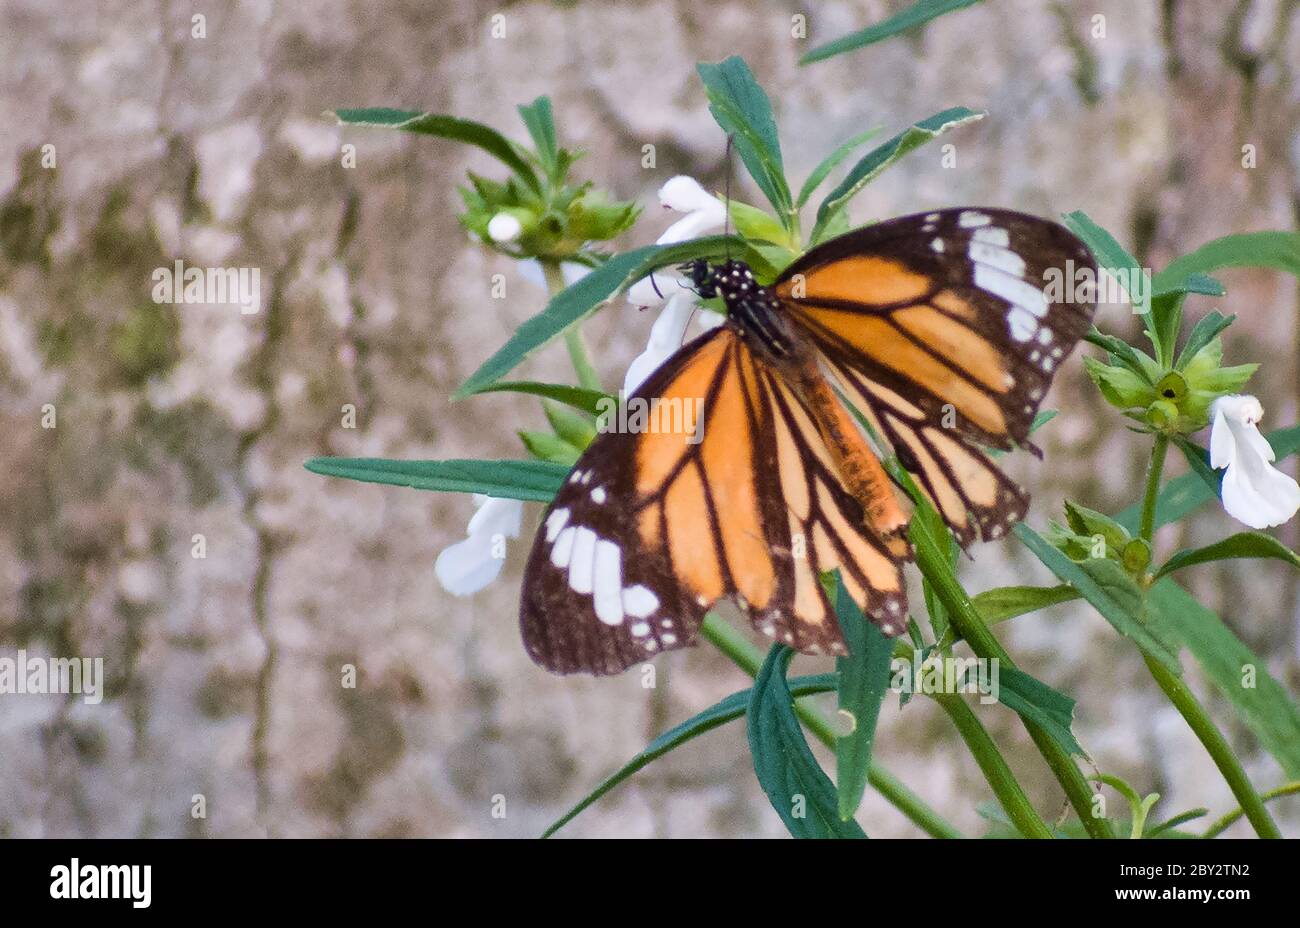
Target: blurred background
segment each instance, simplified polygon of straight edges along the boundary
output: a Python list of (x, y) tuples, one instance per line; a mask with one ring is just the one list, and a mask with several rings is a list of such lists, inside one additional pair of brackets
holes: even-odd
[[(649, 244), (668, 224), (654, 191), (677, 172), (722, 187), (724, 139), (708, 114), (693, 64), (743, 54), (773, 99), (794, 183), (845, 137), (875, 125), (889, 134), (950, 105), (988, 109), (989, 118), (952, 135), (957, 167), (943, 169), (939, 144), (910, 155), (854, 201), (857, 221), (949, 205), (999, 205), (1051, 216), (1083, 208), (1153, 267), (1224, 233), (1300, 226), (1300, 4), (1290, 0), (991, 0), (896, 40), (800, 69), (800, 53), (906, 6), (904, 2), (361, 2), (3, 0), (0, 4), (0, 603), (0, 655), (104, 656), (109, 688), (100, 706), (52, 696), (0, 696), (0, 836), (532, 836), (662, 730), (746, 684), (745, 676), (708, 647), (661, 657), (653, 690), (635, 673), (612, 679), (552, 678), (528, 662), (517, 631), (517, 591), (536, 506), (499, 582), (468, 600), (445, 595), (432, 573), (438, 551), (463, 536), (471, 499), (323, 479), (301, 467), (318, 454), (429, 458), (522, 456), (514, 429), (544, 424), (536, 402), (494, 394), (451, 405), (447, 395), (545, 299), (505, 260), (471, 244), (454, 219), (465, 170), (500, 171), (490, 159), (439, 139), (336, 127), (323, 110), (373, 104), (454, 113), (525, 138), (514, 106), (551, 94), (563, 143), (588, 150), (577, 172), (648, 208), (620, 246)], [(1075, 732), (1101, 768), (1163, 797), (1156, 818), (1201, 805), (1217, 816), (1236, 805), (1201, 746), (1155, 687), (1137, 652), (1087, 607), (1063, 606), (1013, 621), (999, 633), (1026, 669), (1079, 701)], [(566, 828), (573, 836), (775, 836), (785, 832), (754, 782), (742, 725), (732, 724), (655, 763)], [(1033, 493), (1032, 524), (1057, 516), (1064, 496), (1112, 513), (1138, 498), (1146, 447), (1101, 400), (1072, 359), (1045, 404), (1063, 413), (1037, 436), (1047, 456), (1008, 464)], [(1297, 421), (1297, 280), (1271, 272), (1223, 271), (1226, 299), (1190, 298), (1191, 320), (1214, 307), (1241, 316), (1226, 338), (1227, 363), (1264, 362), (1251, 388), (1266, 406), (1265, 429)], [(946, 719), (929, 701), (886, 700), (875, 756), (968, 834), (981, 834), (988, 787)], [(1185, 580), (1295, 691), (1300, 583), (1276, 561), (1199, 566)], [(189, 265), (259, 267), (263, 309), (154, 303), (151, 273), (180, 257)], [(1016, 717), (995, 705), (977, 708), (1039, 807), (1052, 817), (1064, 801)], [(607, 384), (618, 384), (654, 318), (618, 302), (587, 327)], [(1052, 581), (1014, 542), (980, 546), (963, 568), (970, 589)], [(1187, 675), (1264, 790), (1286, 779), (1187, 658)], [(1206, 543), (1240, 527), (1209, 506), (1160, 544)], [(920, 834), (901, 814), (869, 792), (859, 818), (872, 836)], [(569, 377), (564, 349), (552, 345), (521, 371), (542, 380)], [(1098, 325), (1131, 340), (1138, 328), (1125, 308), (1109, 307)], [(1271, 805), (1285, 834), (1300, 836), (1300, 798)], [(491, 299), (491, 276), (507, 274), (507, 299)], [(807, 15), (808, 39), (791, 38), (793, 14)], [(41, 428), (43, 405), (55, 404), (58, 428)], [(656, 145), (657, 167), (642, 169), (642, 145)], [(193, 14), (206, 16), (206, 38), (191, 37)], [(356, 406), (356, 429), (342, 427), (343, 405)], [(1243, 144), (1255, 146), (1257, 167), (1242, 168)], [(357, 687), (340, 685), (345, 664), (357, 667)], [(491, 16), (501, 13), (507, 35), (491, 38)], [(345, 143), (356, 145), (355, 168), (340, 164)], [(491, 817), (494, 795), (506, 796), (506, 817)]]

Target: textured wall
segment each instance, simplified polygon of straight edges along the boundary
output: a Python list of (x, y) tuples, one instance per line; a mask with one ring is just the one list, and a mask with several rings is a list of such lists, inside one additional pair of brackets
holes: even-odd
[[(450, 406), (446, 396), (542, 299), (505, 262), (469, 245), (452, 217), (458, 180), (493, 163), (442, 141), (336, 128), (318, 114), (339, 105), (389, 105), (460, 113), (520, 135), (513, 105), (549, 92), (565, 139), (590, 151), (581, 171), (650, 206), (659, 183), (681, 171), (721, 185), (723, 140), (707, 113), (692, 64), (743, 53), (775, 100), (792, 176), (799, 178), (840, 139), (873, 124), (890, 130), (956, 103), (990, 110), (989, 119), (956, 135), (957, 168), (942, 169), (937, 147), (912, 155), (855, 203), (858, 219), (963, 203), (1011, 206), (1048, 215), (1084, 207), (1156, 265), (1217, 235), (1300, 223), (1300, 13), (1294, 0), (993, 1), (881, 46), (800, 70), (789, 16), (805, 11), (814, 43), (881, 16), (901, 3), (692, 3), (206, 2), (8, 0), (0, 8), (0, 510), (0, 651), (105, 657), (110, 691), (98, 707), (56, 697), (0, 695), (0, 836), (531, 835), (659, 731), (745, 683), (742, 674), (707, 649), (660, 658), (654, 690), (633, 674), (603, 681), (549, 678), (525, 659), (514, 618), (522, 544), (496, 587), (467, 601), (445, 596), (431, 572), (438, 551), (463, 533), (469, 499), (323, 480), (300, 466), (316, 453), (405, 457), (518, 456), (514, 427), (541, 424), (535, 404), (497, 395)], [(1017, 621), (1003, 636), (1030, 671), (1080, 699), (1077, 734), (1101, 767), (1166, 796), (1163, 811), (1234, 805), (1201, 748), (1154, 688), (1136, 653), (1088, 610), (1061, 607)], [(782, 829), (753, 783), (742, 729), (734, 725), (656, 764), (569, 827), (571, 835), (777, 835)], [(1048, 464), (1015, 461), (1040, 525), (1067, 494), (1103, 510), (1130, 502), (1140, 481), (1139, 450), (1072, 361), (1047, 404), (1065, 412), (1043, 435)], [(1279, 275), (1227, 271), (1230, 360), (1266, 363), (1255, 384), (1273, 426), (1297, 420), (1297, 282)], [(943, 717), (923, 700), (885, 710), (877, 757), (962, 828), (977, 834), (987, 786)], [(1199, 568), (1194, 586), (1292, 688), (1297, 678), (1297, 584), (1278, 564)], [(263, 309), (153, 303), (150, 273), (179, 257), (192, 264), (259, 267)], [(1061, 798), (1014, 717), (996, 706), (981, 713), (1042, 808), (1054, 811)], [(619, 304), (589, 327), (611, 383), (643, 343), (651, 319)], [(971, 588), (1046, 579), (1021, 549), (984, 545), (965, 568)], [(1192, 669), (1189, 676), (1265, 788), (1282, 775)], [(899, 813), (869, 794), (861, 818), (872, 835), (916, 834)], [(1222, 513), (1205, 511), (1180, 540), (1216, 538), (1231, 528)], [(530, 362), (530, 374), (566, 375), (562, 350)], [(650, 242), (665, 222), (653, 208), (626, 240)], [(1286, 832), (1300, 835), (1300, 802), (1274, 806)], [(1132, 336), (1132, 319), (1112, 306), (1101, 326)], [(490, 275), (509, 274), (508, 300), (490, 299)], [(641, 145), (657, 144), (658, 169), (641, 170)], [(508, 36), (490, 39), (488, 19), (504, 11)], [(207, 14), (207, 38), (190, 37), (191, 13)], [(1241, 169), (1241, 145), (1257, 145), (1258, 168)], [(356, 169), (340, 167), (341, 143), (357, 145)], [(1107, 15), (1107, 38), (1090, 38), (1090, 16)], [(345, 403), (358, 407), (358, 429), (340, 428)], [(339, 685), (345, 663), (360, 668), (355, 690)], [(490, 817), (490, 796), (507, 796), (507, 818)], [(207, 796), (207, 819), (190, 817), (193, 794)], [(57, 429), (40, 428), (45, 403), (57, 407)], [(190, 556), (195, 533), (206, 536), (207, 558)], [(44, 144), (55, 145), (57, 168), (40, 166)]]

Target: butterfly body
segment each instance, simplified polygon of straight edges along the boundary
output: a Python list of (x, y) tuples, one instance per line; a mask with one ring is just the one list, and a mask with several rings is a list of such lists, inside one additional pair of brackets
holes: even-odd
[(554, 672), (614, 673), (662, 651), (690, 644), (707, 609), (728, 598), (767, 636), (807, 653), (844, 654), (843, 638), (820, 577), (837, 568), (847, 590), (866, 615), (888, 634), (900, 634), (908, 612), (900, 567), (909, 552), (900, 534), (907, 518), (880, 460), (845, 403), (851, 403), (896, 453), (962, 544), (1000, 536), (1025, 513), (1028, 499), (982, 452), (1023, 444), (1054, 369), (1089, 325), (1093, 305), (1047, 301), (1042, 276), (1072, 260), (1076, 266), (1094, 264), (1084, 245), (1055, 223), (1003, 210), (956, 209), (905, 217), (858, 230), (813, 248), (766, 286), (742, 262), (693, 262), (684, 269), (700, 297), (722, 296), (728, 318), (669, 358), (633, 396), (700, 412), (695, 429), (648, 428), (631, 435), (601, 428), (546, 513), (526, 569), (520, 616), (525, 645), (535, 661)]

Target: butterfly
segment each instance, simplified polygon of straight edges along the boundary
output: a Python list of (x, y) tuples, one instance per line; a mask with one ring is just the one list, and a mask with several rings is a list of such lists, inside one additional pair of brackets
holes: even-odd
[[(820, 575), (837, 568), (856, 605), (886, 634), (900, 634), (908, 618), (902, 566), (912, 555), (904, 536), (909, 516), (879, 457), (892, 451), (962, 545), (1000, 537), (1027, 512), (1028, 494), (1000, 471), (985, 451), (1027, 445), (1031, 424), (1055, 371), (1090, 325), (1095, 305), (1047, 285), (1096, 266), (1085, 244), (1059, 224), (1005, 209), (957, 208), (903, 217), (860, 228), (810, 249), (765, 287), (742, 261), (688, 264), (692, 287), (703, 298), (722, 296), (726, 322), (693, 340), (662, 364), (625, 404), (640, 400), (663, 411), (696, 410), (697, 419), (649, 416), (639, 431), (602, 430), (578, 460), (544, 516), (526, 567), (521, 604), (522, 639), (532, 660), (555, 673), (615, 674), (660, 652), (691, 644), (707, 610), (730, 598), (763, 634), (804, 653), (845, 654), (845, 643)], [(864, 431), (850, 406), (872, 426)]]

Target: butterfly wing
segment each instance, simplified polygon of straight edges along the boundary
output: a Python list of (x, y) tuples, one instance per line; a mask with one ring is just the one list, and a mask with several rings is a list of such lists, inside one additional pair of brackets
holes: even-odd
[[(819, 572), (840, 567), (850, 594), (879, 622), (900, 626), (906, 603), (896, 556), (864, 531), (863, 510), (844, 488), (807, 412), (786, 386), (759, 364), (730, 325), (701, 336), (667, 361), (626, 404), (657, 401), (659, 410), (637, 432), (601, 432), (582, 456), (545, 515), (527, 565), (521, 605), (521, 625), (526, 648), (535, 662), (555, 672), (616, 673), (657, 653), (691, 644), (706, 611), (721, 599), (732, 597), (763, 633), (807, 652), (843, 652), (843, 642), (834, 614), (818, 581)], [(662, 427), (680, 409), (679, 428)]]
[(1096, 265), (1083, 243), (1061, 226), (1032, 216), (997, 209), (953, 209), (899, 218), (849, 233), (810, 251), (784, 271), (773, 287), (816, 343), (839, 388), (887, 437), (907, 469), (915, 474), (961, 543), (998, 537), (1024, 515), (1029, 498), (984, 455), (982, 448), (1007, 449), (1027, 441), (1032, 422), (1056, 368), (1088, 328), (1095, 308), (1092, 302), (1069, 302), (1070, 284), (1085, 270), (1096, 276)]

